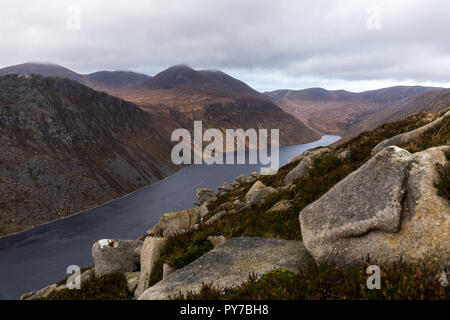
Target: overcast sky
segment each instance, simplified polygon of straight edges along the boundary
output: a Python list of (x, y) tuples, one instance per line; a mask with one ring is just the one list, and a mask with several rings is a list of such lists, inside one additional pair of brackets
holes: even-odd
[(131, 70), (153, 75), (172, 65), (183, 63), (199, 69), (220, 69), (262, 91), (284, 88), (297, 89), (313, 87), (359, 91), (399, 84), (417, 84), (450, 87), (450, 0), (333, 1), (233, 0), (131, 0), (124, 1), (95, 0), (2, 0), (0, 12), (0, 67), (26, 62), (51, 62), (63, 65), (79, 73), (86, 73), (102, 70)]

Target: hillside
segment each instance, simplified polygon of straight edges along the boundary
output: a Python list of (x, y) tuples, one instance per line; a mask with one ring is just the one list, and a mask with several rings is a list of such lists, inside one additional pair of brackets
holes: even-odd
[(172, 145), (153, 127), (157, 120), (133, 104), (94, 90), (72, 80), (60, 78), (49, 78), (36, 75), (9, 75), (0, 77), (0, 129), (1, 133), (0, 154), (0, 206), (2, 213), (0, 217), (0, 236), (19, 231), (84, 210), (124, 195), (173, 173), (177, 169), (171, 164), (169, 156)]
[(348, 132), (348, 138), (356, 135), (363, 131), (369, 130), (382, 124), (385, 123), (399, 120), (413, 113), (425, 111), (434, 113), (446, 110), (450, 105), (450, 89), (440, 89), (427, 92), (404, 99), (386, 108), (380, 112), (375, 114), (363, 117), (361, 121), (353, 126)]
[[(435, 114), (422, 112), (363, 133), (339, 147), (311, 149), (296, 157), (272, 176), (240, 175), (231, 183), (223, 183), (218, 192), (202, 189), (196, 191), (201, 207), (164, 214), (158, 223), (139, 240), (102, 239), (95, 243), (92, 250), (95, 266), (84, 269), (80, 277), (81, 290), (70, 290), (66, 288), (75, 278), (64, 279), (37, 292), (24, 295), (23, 299), (138, 299), (143, 300), (166, 299), (298, 299), (329, 300), (368, 299), (450, 299), (448, 262), (449, 250), (450, 177), (450, 110)], [(367, 290), (367, 267), (374, 264), (381, 268), (381, 290)], [(405, 136), (409, 139), (397, 139), (398, 146), (388, 146), (379, 151), (377, 147), (398, 136)]]
[[(265, 93), (267, 96), (284, 110), (290, 113), (299, 119), (303, 120), (308, 126), (319, 132), (332, 134), (345, 135), (350, 131), (356, 132), (355, 126), (363, 119), (373, 114), (377, 114), (394, 103), (406, 98), (428, 91), (432, 91), (439, 88), (415, 86), (399, 86), (358, 93), (354, 93), (343, 90), (337, 90), (331, 91), (320, 88), (314, 88), (302, 90), (279, 90)], [(368, 129), (376, 128), (373, 126)]]
[(263, 95), (242, 82), (220, 71), (202, 70), (198, 71), (184, 65), (173, 66), (152, 77), (132, 72), (117, 71), (113, 72), (103, 71), (85, 75), (79, 74), (61, 66), (50, 64), (27, 63), (0, 69), (0, 75), (15, 73), (35, 73), (47, 76), (54, 76), (68, 78), (82, 83), (92, 88), (134, 103), (152, 115), (158, 121), (154, 121), (155, 129), (162, 135), (170, 140), (170, 133), (179, 126), (189, 129), (193, 128), (193, 120), (203, 120), (203, 128), (217, 128), (221, 129), (232, 128), (268, 128), (280, 128), (280, 145), (289, 145), (309, 142), (320, 139), (320, 135), (306, 126), (303, 122), (285, 112)]
[(183, 65), (171, 67), (159, 73), (152, 78), (132, 88), (115, 90), (110, 93), (137, 104), (145, 110), (151, 112), (158, 110), (171, 115), (176, 122), (187, 128), (191, 128), (194, 120), (202, 120), (205, 128), (217, 128), (221, 129), (232, 128), (268, 128), (280, 128), (280, 145), (286, 145), (297, 144), (317, 140), (320, 135), (289, 114), (285, 112), (267, 98), (244, 83), (220, 71), (198, 71)]

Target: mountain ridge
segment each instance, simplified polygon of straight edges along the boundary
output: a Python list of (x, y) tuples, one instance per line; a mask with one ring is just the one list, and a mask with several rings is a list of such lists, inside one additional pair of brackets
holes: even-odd
[(434, 87), (412, 86), (396, 86), (357, 93), (344, 90), (328, 90), (321, 88), (311, 88), (300, 90), (279, 90), (263, 93), (267, 96), (284, 110), (289, 113), (302, 120), (311, 128), (321, 133), (336, 134), (344, 136), (350, 131), (353, 126), (364, 118), (382, 111), (398, 101), (429, 91), (439, 90), (442, 88)]

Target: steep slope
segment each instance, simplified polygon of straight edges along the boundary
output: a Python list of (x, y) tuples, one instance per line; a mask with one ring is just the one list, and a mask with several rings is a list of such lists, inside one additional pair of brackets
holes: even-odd
[(286, 111), (305, 122), (310, 127), (320, 132), (325, 133), (344, 135), (357, 123), (368, 116), (382, 111), (392, 104), (406, 98), (428, 91), (436, 90), (439, 88), (415, 86), (399, 86), (358, 93), (354, 93), (343, 90), (339, 90), (331, 91), (320, 88), (313, 88), (295, 91), (293, 90), (279, 90), (265, 93), (268, 97)]
[(378, 113), (364, 117), (361, 121), (351, 128), (348, 133), (348, 138), (355, 136), (359, 133), (376, 127), (384, 123), (399, 120), (411, 114), (425, 111), (434, 113), (446, 110), (450, 105), (450, 89), (441, 89), (427, 92), (404, 99), (386, 108)]
[(170, 114), (174, 120), (186, 128), (192, 128), (194, 120), (202, 120), (205, 128), (264, 128), (268, 129), (275, 128), (280, 128), (280, 144), (285, 145), (303, 143), (319, 139), (319, 134), (307, 127), (300, 121), (282, 110), (267, 98), (244, 83), (220, 71), (197, 71), (187, 66), (182, 65), (172, 67), (156, 75), (151, 79), (133, 88), (114, 91), (114, 94), (126, 100), (134, 102), (147, 111), (152, 112), (156, 110)]
[(170, 145), (153, 126), (157, 120), (133, 104), (91, 89), (75, 81), (59, 78), (48, 78), (36, 75), (9, 75), (0, 77), (0, 130), (1, 134), (0, 151), (0, 209), (0, 236), (15, 232), (83, 210), (121, 196), (158, 180), (174, 172), (176, 168), (169, 162)]
[[(272, 176), (240, 175), (225, 189), (208, 199), (196, 195), (202, 203), (200, 207), (164, 214), (158, 223), (139, 240), (109, 240), (110, 246), (104, 245), (105, 239), (95, 242), (92, 251), (95, 266), (85, 271), (81, 290), (69, 290), (62, 285), (65, 280), (36, 292), (27, 294), (22, 298), (71, 299), (92, 299), (100, 296), (106, 299), (221, 299), (240, 300), (277, 299), (320, 300), (353, 299), (357, 300), (388, 299), (415, 300), (448, 299), (450, 293), (448, 285), (449, 227), (450, 117), (448, 111), (435, 114), (425, 112), (414, 114), (397, 122), (385, 124), (371, 131), (365, 132), (338, 148), (320, 148), (311, 149), (298, 156)], [(378, 290), (367, 290), (367, 268), (374, 264), (381, 267), (388, 281)], [(413, 129), (423, 133), (407, 141), (402, 141), (397, 147), (391, 146), (373, 156), (374, 147), (398, 134), (410, 135)], [(292, 182), (286, 183), (286, 177), (303, 165), (308, 168)], [(134, 247), (141, 247), (140, 265), (138, 265)], [(311, 236), (320, 236), (321, 241), (311, 242)], [(253, 276), (244, 283), (249, 273)], [(314, 161), (309, 161), (316, 154)]]

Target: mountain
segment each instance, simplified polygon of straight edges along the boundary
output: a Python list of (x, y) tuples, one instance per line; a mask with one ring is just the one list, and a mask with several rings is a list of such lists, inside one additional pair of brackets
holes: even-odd
[(319, 132), (333, 134), (344, 135), (357, 123), (369, 115), (380, 112), (394, 103), (406, 98), (425, 92), (439, 89), (440, 88), (415, 86), (398, 86), (359, 93), (350, 92), (343, 90), (335, 90), (331, 91), (320, 88), (313, 88), (301, 90), (279, 90), (265, 93), (270, 99), (284, 110), (305, 122), (310, 127)]
[(65, 78), (77, 81), (97, 90), (107, 91), (119, 88), (125, 88), (130, 86), (134, 86), (151, 78), (152, 77), (146, 75), (127, 71), (101, 71), (89, 74), (79, 74), (67, 68), (56, 64), (44, 63), (25, 63), (0, 69), (0, 75), (15, 74), (37, 74), (49, 77), (56, 77)]
[(155, 129), (163, 136), (170, 140), (170, 133), (178, 127), (192, 129), (194, 120), (202, 120), (204, 128), (217, 128), (221, 129), (232, 128), (265, 128), (269, 129), (280, 128), (280, 145), (300, 144), (316, 140), (320, 138), (319, 134), (305, 125), (302, 121), (285, 112), (265, 96), (253, 89), (243, 82), (232, 77), (220, 71), (204, 70), (195, 70), (189, 66), (181, 65), (172, 66), (152, 77), (132, 72), (117, 71), (113, 72), (103, 71), (84, 75), (76, 73), (64, 67), (52, 64), (25, 63), (25, 64), (0, 69), (0, 75), (13, 73), (24, 74), (36, 73), (46, 76), (52, 76), (68, 78), (84, 84), (92, 88), (134, 103), (161, 121), (155, 121)]
[(389, 122), (400, 120), (411, 114), (421, 112), (426, 112), (437, 113), (446, 110), (450, 105), (450, 89), (438, 89), (440, 90), (427, 91), (399, 101), (379, 112), (365, 117), (358, 123), (353, 126), (348, 132), (348, 138), (355, 136), (361, 132), (370, 130), (382, 124)]
[(0, 218), (0, 236), (12, 233), (84, 210), (129, 193), (173, 173), (176, 169), (170, 161), (171, 143), (156, 130), (159, 120), (133, 104), (94, 90), (70, 79), (45, 77), (37, 75), (8, 75), (0, 77), (0, 130), (1, 134), (0, 153), (0, 205), (2, 214)]
[(152, 112), (156, 111), (170, 114), (173, 119), (183, 127), (192, 128), (194, 120), (202, 120), (205, 128), (218, 128), (223, 130), (227, 128), (268, 128), (280, 128), (280, 144), (285, 145), (304, 143), (318, 139), (320, 135), (300, 121), (284, 111), (262, 94), (253, 89), (244, 83), (220, 71), (196, 70), (184, 65), (178, 65), (169, 68), (159, 73), (150, 79), (136, 86), (117, 90), (110, 93), (135, 103), (147, 111)]

